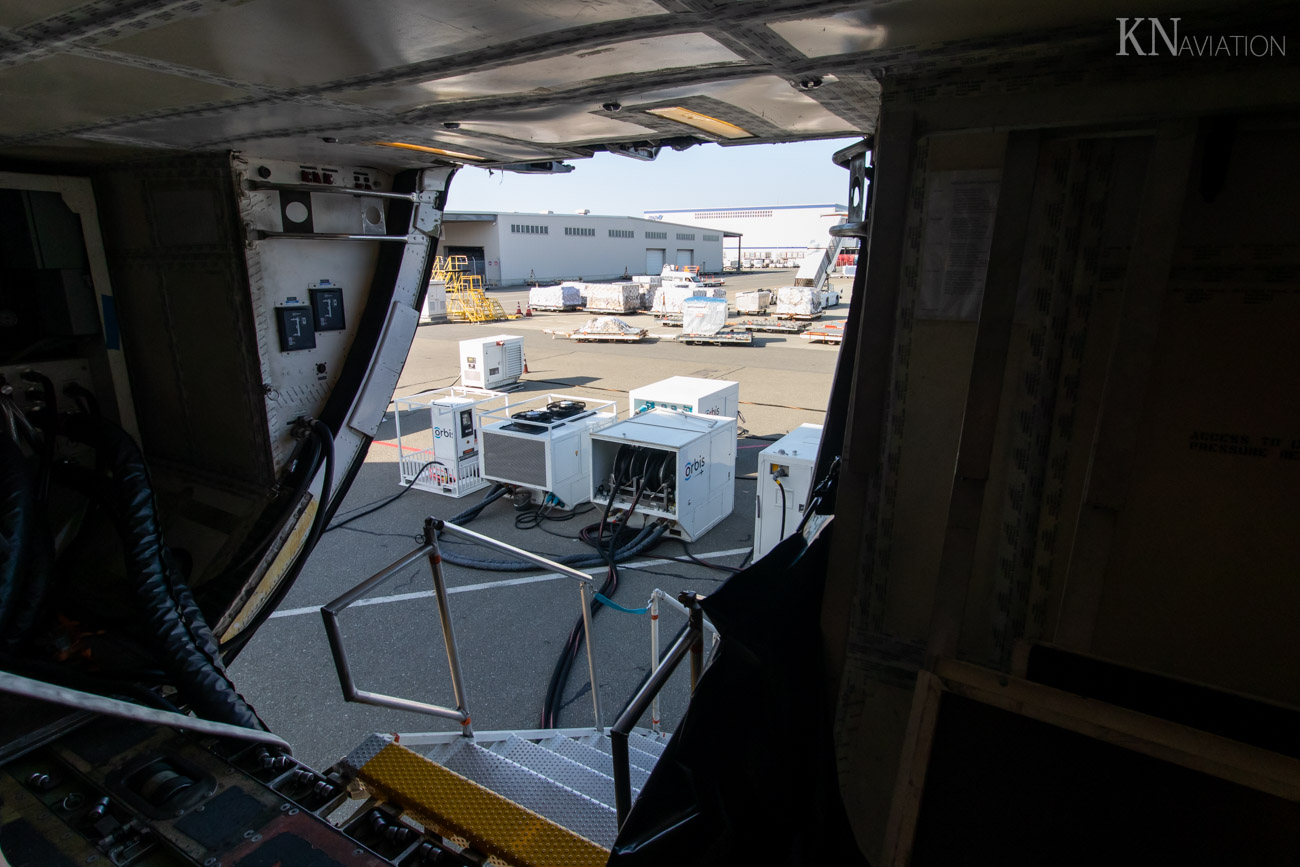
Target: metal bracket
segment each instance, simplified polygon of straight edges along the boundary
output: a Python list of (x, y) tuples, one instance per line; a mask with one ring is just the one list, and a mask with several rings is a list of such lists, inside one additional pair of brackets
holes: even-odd
[(869, 231), (869, 210), (870, 185), (875, 169), (868, 161), (875, 143), (870, 138), (863, 141), (837, 152), (833, 157), (834, 161), (849, 171), (848, 214), (844, 223), (831, 227), (829, 231), (832, 236), (865, 239)]

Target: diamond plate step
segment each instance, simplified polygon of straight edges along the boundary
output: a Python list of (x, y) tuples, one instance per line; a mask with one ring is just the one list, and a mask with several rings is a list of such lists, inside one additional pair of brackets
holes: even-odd
[[(543, 747), (582, 764), (602, 774), (613, 778), (613, 760), (610, 755), (569, 737), (560, 736), (541, 742)], [(630, 767), (630, 779), (632, 787), (638, 791), (643, 788), (650, 775), (648, 770), (638, 766), (633, 762)]]
[[(613, 778), (539, 745), (517, 737), (511, 737), (501, 755), (554, 781), (610, 807), (616, 804)], [(633, 793), (634, 797), (640, 792), (634, 788)]]
[[(634, 746), (629, 739), (629, 756), (631, 764), (652, 771), (657, 761), (657, 756), (643, 751)], [(612, 755), (612, 745), (608, 736), (601, 734), (583, 737), (582, 742), (604, 753)]]
[(652, 755), (657, 759), (662, 756), (665, 745), (663, 742), (646, 737), (633, 732), (629, 734), (629, 746), (635, 748)]
[(509, 759), (471, 743), (466, 739), (457, 744), (441, 762), (447, 768), (606, 848), (612, 847), (616, 832), (616, 814), (614, 809), (551, 780)]

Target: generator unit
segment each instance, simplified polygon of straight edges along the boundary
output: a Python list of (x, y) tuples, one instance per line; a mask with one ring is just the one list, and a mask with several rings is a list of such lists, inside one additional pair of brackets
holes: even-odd
[(756, 562), (785, 537), (794, 533), (802, 520), (812, 485), (823, 425), (803, 424), (760, 452), (757, 466), (758, 488), (755, 504), (754, 558)]
[(658, 382), (631, 390), (629, 394), (629, 413), (633, 416), (658, 408), (703, 415), (714, 415), (735, 418), (739, 416), (739, 386), (737, 382), (680, 376), (675, 376)]
[(564, 509), (588, 501), (590, 494), (590, 427), (616, 419), (617, 409), (613, 401), (597, 401), (564, 394), (548, 394), (483, 414), (480, 436), (481, 473), (485, 479), (517, 486), (530, 492), (532, 502), (541, 505), (550, 493)]
[[(394, 401), (396, 435), (400, 481), (402, 485), (453, 497), (459, 497), (489, 485), (481, 476), (478, 438), (481, 412), (495, 408), (508, 407), (509, 399), (505, 393), (476, 388), (453, 386)], [(421, 423), (427, 411), (428, 429), (419, 422), (412, 426), (409, 420), (413, 412), (418, 412)], [(403, 438), (402, 421), (404, 412), (408, 419), (407, 435)]]
[(630, 512), (629, 525), (638, 527), (658, 518), (672, 521), (669, 534), (691, 541), (699, 538), (733, 511), (737, 424), (735, 418), (657, 409), (651, 409), (625, 420), (591, 431), (591, 502), (603, 507), (612, 501), (611, 512)]
[(497, 389), (517, 383), (524, 370), (524, 357), (523, 336), (500, 334), (492, 336), (459, 341), (461, 375), (462, 385), (492, 389)]

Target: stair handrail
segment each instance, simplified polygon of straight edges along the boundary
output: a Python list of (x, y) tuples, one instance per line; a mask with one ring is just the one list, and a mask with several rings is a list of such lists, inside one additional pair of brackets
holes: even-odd
[[(345, 701), (399, 709), (453, 720), (460, 723), (464, 737), (473, 737), (471, 721), (438, 544), (438, 533), (445, 532), (497, 549), (578, 581), (583, 630), (586, 647), (596, 731), (604, 732), (602, 707), (596, 674), (596, 660), (591, 627), (591, 610), (594, 579), (587, 574), (560, 563), (438, 518), (430, 517), (424, 521), (422, 544), (320, 608), (327, 638)], [(367, 594), (422, 558), (427, 558), (432, 573), (436, 600), (451, 677), (455, 708), (362, 690), (356, 686), (346, 654), (338, 621), (339, 614)]]
[(687, 654), (691, 657), (691, 690), (694, 691), (703, 667), (703, 644), (704, 624), (703, 611), (699, 604), (702, 597), (689, 590), (679, 595), (678, 600), (688, 611), (688, 619), (671, 644), (661, 665), (652, 669), (646, 680), (633, 696), (609, 731), (614, 778), (617, 825), (621, 829), (630, 811), (632, 803), (628, 735)]

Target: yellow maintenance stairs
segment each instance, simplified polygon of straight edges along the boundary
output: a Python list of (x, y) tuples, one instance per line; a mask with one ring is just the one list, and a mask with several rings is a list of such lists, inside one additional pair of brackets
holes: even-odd
[(464, 254), (444, 257), (436, 257), (433, 265), (432, 280), (445, 282), (447, 297), (447, 316), (452, 321), (487, 322), (511, 319), (516, 317), (507, 314), (499, 302), (488, 298), (485, 293), (481, 275), (468, 273), (469, 261)]

